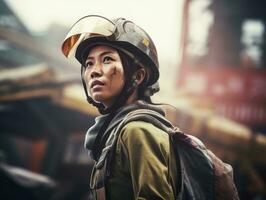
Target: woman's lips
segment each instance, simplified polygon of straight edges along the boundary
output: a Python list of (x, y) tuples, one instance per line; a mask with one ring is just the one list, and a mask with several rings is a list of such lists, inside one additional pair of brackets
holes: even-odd
[(100, 87), (104, 85), (104, 83), (98, 80), (94, 80), (91, 85), (91, 89), (98, 87)]

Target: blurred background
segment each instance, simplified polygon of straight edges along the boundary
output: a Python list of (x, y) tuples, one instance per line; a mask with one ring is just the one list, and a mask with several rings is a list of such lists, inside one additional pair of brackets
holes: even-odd
[(77, 0), (73, 1), (53, 0), (40, 1), (32, 0), (0, 0), (0, 177), (0, 199), (32, 199), (75, 200), (89, 199), (88, 188), (89, 176), (92, 163), (88, 162), (86, 150), (82, 147), (86, 130), (94, 123), (94, 119), (98, 114), (94, 107), (87, 104), (80, 80), (80, 65), (74, 60), (66, 60), (61, 53), (61, 44), (71, 25), (85, 15), (98, 14), (111, 18), (121, 16), (133, 21), (145, 29), (153, 39), (157, 47), (161, 71), (160, 80), (161, 91), (152, 99), (156, 102), (169, 103), (175, 107), (165, 106), (167, 117), (175, 124), (187, 133), (197, 136), (216, 154), (234, 167), (234, 176), (241, 200), (266, 200), (266, 29), (266, 2), (262, 0), (170, 0), (166, 1), (138, 0), (133, 1), (125, 0)]

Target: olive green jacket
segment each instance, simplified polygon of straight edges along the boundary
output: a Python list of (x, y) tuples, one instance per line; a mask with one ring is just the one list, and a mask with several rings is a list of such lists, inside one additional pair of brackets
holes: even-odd
[[(104, 134), (108, 136), (103, 149), (94, 166), (90, 182), (90, 186), (96, 199), (121, 200), (153, 200), (162, 199), (166, 200), (183, 199), (239, 199), (236, 190), (233, 179), (232, 167), (220, 160), (205, 147), (201, 141), (194, 137), (184, 134), (177, 128), (164, 118), (164, 113), (155, 106), (140, 101), (135, 104), (131, 105), (120, 110), (109, 124)], [(103, 127), (102, 123), (98, 123), (87, 132), (87, 139), (85, 145), (90, 151), (92, 142), (96, 145), (95, 139), (93, 142), (93, 136), (98, 133), (99, 127)], [(99, 118), (96, 122), (102, 122)], [(178, 156), (174, 153), (178, 151)]]
[(105, 186), (106, 192), (106, 196), (108, 200), (156, 200), (160, 199), (169, 200), (174, 200), (176, 192), (176, 185), (178, 182), (178, 171), (174, 153), (167, 133), (156, 127), (150, 123), (139, 121), (135, 121), (127, 124), (123, 127), (117, 141), (114, 155), (111, 164), (111, 174), (108, 178)]

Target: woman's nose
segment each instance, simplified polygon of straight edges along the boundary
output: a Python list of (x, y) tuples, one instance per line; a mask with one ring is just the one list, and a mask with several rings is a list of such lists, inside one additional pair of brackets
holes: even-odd
[(90, 73), (91, 78), (101, 77), (100, 76), (102, 75), (102, 71), (100, 66), (99, 65), (95, 65), (92, 69), (91, 74)]

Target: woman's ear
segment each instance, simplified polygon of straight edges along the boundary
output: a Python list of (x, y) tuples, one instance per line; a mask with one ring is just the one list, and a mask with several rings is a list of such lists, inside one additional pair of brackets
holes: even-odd
[(143, 68), (141, 68), (137, 70), (134, 75), (134, 81), (137, 85), (137, 86), (141, 84), (145, 78), (146, 74), (146, 70)]

